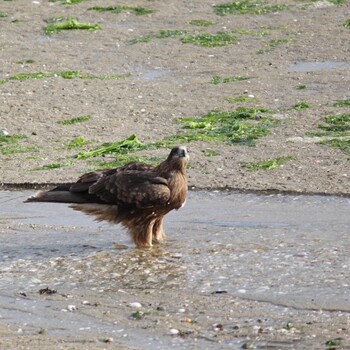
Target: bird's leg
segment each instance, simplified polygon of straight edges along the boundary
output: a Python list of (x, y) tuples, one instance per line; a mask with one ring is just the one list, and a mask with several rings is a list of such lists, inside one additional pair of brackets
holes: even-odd
[(159, 218), (155, 223), (153, 227), (153, 242), (155, 243), (159, 243), (163, 241), (167, 238), (164, 231), (163, 226), (163, 218)]
[(155, 222), (154, 218), (153, 220), (147, 222), (130, 230), (130, 233), (132, 237), (134, 242), (138, 248), (148, 248), (152, 247), (152, 239), (153, 229)]

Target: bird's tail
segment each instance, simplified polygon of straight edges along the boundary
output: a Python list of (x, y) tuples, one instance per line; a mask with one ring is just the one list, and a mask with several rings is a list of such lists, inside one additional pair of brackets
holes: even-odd
[(48, 202), (69, 203), (84, 203), (99, 202), (95, 195), (91, 195), (85, 192), (70, 192), (69, 189), (72, 184), (65, 184), (67, 185), (62, 185), (48, 191), (40, 191), (34, 195), (26, 199), (25, 202)]

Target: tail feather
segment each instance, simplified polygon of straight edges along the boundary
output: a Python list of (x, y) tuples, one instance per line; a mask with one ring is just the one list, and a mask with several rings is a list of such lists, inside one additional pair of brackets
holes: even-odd
[(49, 191), (41, 191), (30, 197), (25, 200), (25, 202), (47, 202), (70, 203), (92, 203), (90, 202), (99, 203), (105, 203), (94, 195), (91, 195), (87, 193), (80, 193), (70, 192), (66, 190), (61, 190), (56, 188)]

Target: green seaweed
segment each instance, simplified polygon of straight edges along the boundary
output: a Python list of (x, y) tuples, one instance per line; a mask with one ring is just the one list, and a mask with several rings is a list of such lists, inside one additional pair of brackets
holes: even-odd
[(6, 12), (2, 11), (0, 11), (0, 18), (4, 18), (8, 16), (8, 14)]
[(0, 146), (2, 146), (8, 144), (12, 144), (17, 142), (22, 139), (26, 138), (26, 135), (20, 134), (9, 134), (5, 132), (0, 130)]
[(321, 124), (317, 127), (323, 131), (319, 132), (308, 133), (309, 136), (326, 137), (334, 137), (331, 139), (322, 139), (319, 143), (338, 148), (344, 153), (349, 154), (350, 152), (350, 139), (347, 138), (350, 136), (350, 114), (340, 114), (342, 115), (329, 116), (325, 117), (323, 121), (327, 124)]
[(305, 85), (299, 85), (295, 87), (297, 90), (303, 90), (307, 89), (307, 86)]
[(278, 12), (282, 10), (285, 10), (289, 8), (289, 6), (285, 4), (278, 4), (270, 6), (266, 5), (266, 1), (256, 1), (245, 0), (241, 1), (236, 1), (228, 3), (225, 3), (213, 6), (215, 13), (219, 15), (225, 15), (232, 14), (239, 15), (250, 14), (261, 15), (269, 13)]
[(328, 0), (328, 2), (338, 5), (345, 4), (347, 0)]
[(28, 60), (17, 61), (14, 63), (23, 65), (26, 64), (32, 64), (36, 62), (32, 59), (26, 59)]
[(170, 29), (172, 30), (160, 30), (159, 33), (145, 36), (142, 35), (136, 38), (132, 39), (127, 42), (130, 44), (134, 44), (142, 42), (149, 42), (154, 39), (163, 39), (170, 38), (178, 36), (186, 35), (186, 31), (182, 30), (174, 29)]
[(350, 19), (349, 19), (345, 21), (343, 25), (344, 27), (350, 29)]
[(268, 43), (268, 44), (271, 48), (275, 48), (280, 45), (283, 44), (289, 43), (293, 42), (293, 39), (287, 38), (278, 38), (274, 39), (271, 39)]
[(219, 152), (216, 151), (211, 149), (204, 149), (206, 150), (202, 150), (202, 153), (207, 157), (211, 157), (219, 155)]
[(131, 314), (132, 318), (137, 319), (135, 320), (140, 320), (144, 318), (145, 316), (150, 315), (150, 312), (146, 312), (138, 310), (138, 311), (135, 312)]
[(213, 34), (203, 33), (195, 35), (191, 35), (183, 37), (181, 40), (184, 44), (190, 43), (201, 46), (208, 47), (224, 46), (229, 45), (237, 41), (236, 37), (229, 34), (222, 32), (218, 32), (220, 33)]
[(78, 22), (78, 20), (74, 18), (70, 18), (63, 22), (59, 22), (48, 24), (48, 25), (44, 27), (44, 30), (45, 34), (50, 36), (54, 34), (56, 34), (63, 30), (87, 30), (92, 31), (101, 29), (101, 26), (97, 24), (93, 24), (82, 22)]
[(79, 70), (71, 70), (69, 71), (65, 71), (50, 73), (39, 72), (29, 73), (20, 73), (0, 81), (0, 83), (5, 83), (12, 80), (17, 81), (22, 81), (32, 79), (38, 79), (56, 77), (61, 77), (65, 79), (88, 79), (109, 80), (120, 79), (124, 78), (128, 76), (128, 74), (120, 75), (100, 75), (102, 76), (88, 74), (83, 72)]
[(68, 161), (64, 163), (53, 163), (41, 166), (35, 167), (30, 170), (34, 171), (38, 171), (47, 170), (57, 169), (59, 168), (71, 166), (73, 163), (72, 161)]
[(248, 102), (249, 103), (256, 103), (260, 102), (256, 98), (247, 96), (237, 96), (239, 97), (234, 97), (226, 98), (226, 100), (230, 103)]
[(134, 133), (133, 135), (124, 140), (115, 142), (105, 143), (101, 146), (86, 152), (79, 152), (76, 156), (76, 158), (81, 159), (85, 159), (90, 157), (94, 157), (101, 156), (108, 154), (125, 154), (129, 152), (133, 152), (144, 148), (144, 146), (141, 142)]
[(186, 34), (186, 31), (180, 30), (176, 30), (176, 29), (174, 30), (160, 30), (159, 34), (157, 34), (153, 37), (160, 39), (173, 37), (178, 36), (180, 36)]
[(91, 119), (91, 115), (83, 115), (85, 116), (74, 117), (74, 118), (62, 120), (57, 122), (58, 124), (65, 125), (71, 125), (79, 123), (81, 123), (89, 121)]
[(328, 116), (324, 118), (324, 121), (329, 125), (319, 125), (318, 127), (323, 130), (333, 132), (343, 132), (350, 131), (350, 114), (340, 114), (342, 115), (332, 116)]
[(277, 39), (271, 39), (267, 44), (266, 42), (265, 46), (269, 47), (265, 49), (261, 49), (256, 52), (257, 54), (261, 54), (268, 53), (275, 49), (279, 46), (283, 44), (285, 44), (293, 42), (293, 39), (289, 38), (275, 38)]
[(215, 85), (217, 85), (223, 83), (228, 83), (232, 82), (248, 80), (252, 78), (253, 77), (239, 76), (225, 77), (221, 77), (216, 75), (215, 77), (214, 75), (210, 82), (211, 83)]
[(189, 24), (202, 27), (206, 27), (216, 24), (213, 22), (205, 20), (198, 19), (196, 20), (191, 20), (189, 23)]
[(336, 100), (333, 105), (335, 107), (346, 107), (350, 106), (350, 99), (345, 99), (343, 100)]
[(61, 77), (65, 79), (89, 79), (106, 80), (110, 80), (121, 79), (126, 77), (130, 75), (129, 74), (111, 75), (103, 75), (97, 76), (99, 75), (93, 75), (85, 73), (79, 70), (73, 70), (69, 71), (57, 72), (53, 74)]
[(95, 6), (88, 9), (89, 10), (94, 10), (100, 12), (112, 12), (117, 14), (122, 12), (123, 11), (130, 11), (135, 14), (138, 15), (144, 15), (153, 13), (156, 10), (147, 9), (143, 7), (136, 6), (122, 5), (117, 5), (113, 6), (106, 6), (108, 7)]
[(323, 140), (319, 142), (322, 144), (324, 144), (332, 147), (339, 148), (342, 152), (346, 154), (350, 154), (350, 139), (332, 138), (334, 139), (328, 140)]
[(87, 141), (82, 137), (78, 137), (73, 139), (65, 146), (65, 149), (71, 150), (72, 149), (77, 149), (83, 147), (91, 142)]
[(300, 102), (299, 102), (293, 106), (293, 109), (298, 110), (300, 110), (310, 108), (310, 105), (306, 102), (302, 102), (304, 101)]
[(283, 156), (285, 157), (280, 157), (273, 159), (269, 159), (262, 161), (257, 162), (253, 162), (242, 164), (242, 166), (250, 171), (265, 170), (269, 170), (277, 168), (279, 166), (284, 164), (289, 161), (294, 160), (295, 160), (295, 157), (291, 156)]
[(40, 79), (50, 77), (53, 75), (49, 73), (38, 72), (34, 72), (36, 73), (20, 73), (10, 77), (6, 80), (14, 80), (21, 81), (31, 79)]
[(342, 338), (333, 338), (335, 339), (331, 339), (325, 342), (326, 347), (333, 350), (341, 346), (342, 346), (344, 339)]
[(33, 151), (37, 149), (37, 147), (35, 146), (30, 146), (12, 145), (14, 146), (9, 146), (7, 147), (1, 146), (0, 150), (0, 154), (4, 155), (21, 153), (25, 153)]
[(127, 154), (142, 150), (148, 150), (160, 148), (169, 148), (182, 143), (188, 143), (196, 141), (217, 142), (223, 142), (231, 144), (239, 143), (250, 146), (254, 146), (257, 139), (269, 134), (269, 129), (277, 125), (277, 121), (273, 120), (269, 110), (264, 108), (239, 107), (234, 110), (229, 112), (213, 111), (201, 117), (190, 117), (182, 118), (177, 121), (182, 127), (182, 132), (174, 135), (167, 136), (160, 140), (145, 144), (140, 141), (134, 134), (126, 139), (115, 142), (106, 143), (91, 150), (79, 153), (74, 156), (79, 159), (84, 159), (109, 155), (117, 156), (116, 161), (99, 164), (108, 167), (122, 165), (129, 161), (134, 161)]
[(262, 114), (268, 114), (269, 110), (261, 108), (238, 107), (233, 111), (229, 112), (213, 111), (202, 117), (198, 118), (182, 118), (179, 121), (187, 132), (184, 136), (188, 139), (192, 140), (219, 141), (233, 143), (240, 143), (248, 145), (254, 145), (256, 140), (261, 137), (265, 136), (269, 133), (269, 129), (276, 125), (276, 121), (272, 120), (269, 116), (262, 116)]

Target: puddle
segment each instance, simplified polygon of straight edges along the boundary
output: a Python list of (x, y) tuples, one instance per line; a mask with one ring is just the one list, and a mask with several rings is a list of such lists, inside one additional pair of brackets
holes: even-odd
[(288, 67), (288, 72), (298, 72), (302, 73), (313, 72), (343, 68), (341, 69), (350, 69), (350, 63), (345, 62), (341, 61), (317, 61), (313, 62), (309, 61), (311, 62), (300, 62), (296, 63), (291, 66)]
[[(191, 192), (185, 208), (166, 217), (166, 227), (170, 240), (163, 245), (149, 250), (135, 250), (126, 233), (118, 226), (94, 222), (91, 218), (70, 209), (65, 204), (21, 203), (31, 192), (4, 192), (0, 193), (0, 233), (2, 243), (0, 249), (0, 322), (25, 322), (28, 328), (38, 325), (49, 327), (52, 334), (69, 332), (72, 328), (84, 332), (112, 335), (124, 343), (133, 346), (146, 337), (145, 348), (164, 349), (176, 346), (181, 347), (185, 339), (164, 336), (141, 327), (131, 319), (126, 300), (155, 293), (151, 300), (159, 300), (156, 294), (176, 303), (177, 297), (198, 298), (213, 295), (251, 301), (263, 301), (275, 307), (269, 311), (282, 315), (286, 307), (307, 310), (329, 310), (350, 312), (349, 281), (350, 261), (349, 253), (350, 200), (345, 198), (314, 196), (268, 196)], [(54, 296), (40, 297), (38, 290), (47, 286), (59, 290)], [(216, 348), (217, 344), (198, 337), (198, 346), (204, 342), (207, 349)], [(99, 307), (86, 307), (82, 299), (94, 300)], [(70, 303), (78, 303), (78, 312), (70, 312), (66, 310)], [(226, 340), (227, 347), (240, 348), (235, 340)], [(124, 315), (129, 322), (120, 326), (119, 315)], [(107, 310), (116, 310), (119, 316), (106, 316)]]
[(138, 78), (139, 79), (147, 81), (152, 81), (160, 78), (165, 77), (170, 75), (170, 71), (160, 68), (162, 67), (149, 68), (133, 65), (131, 68), (132, 74)]

